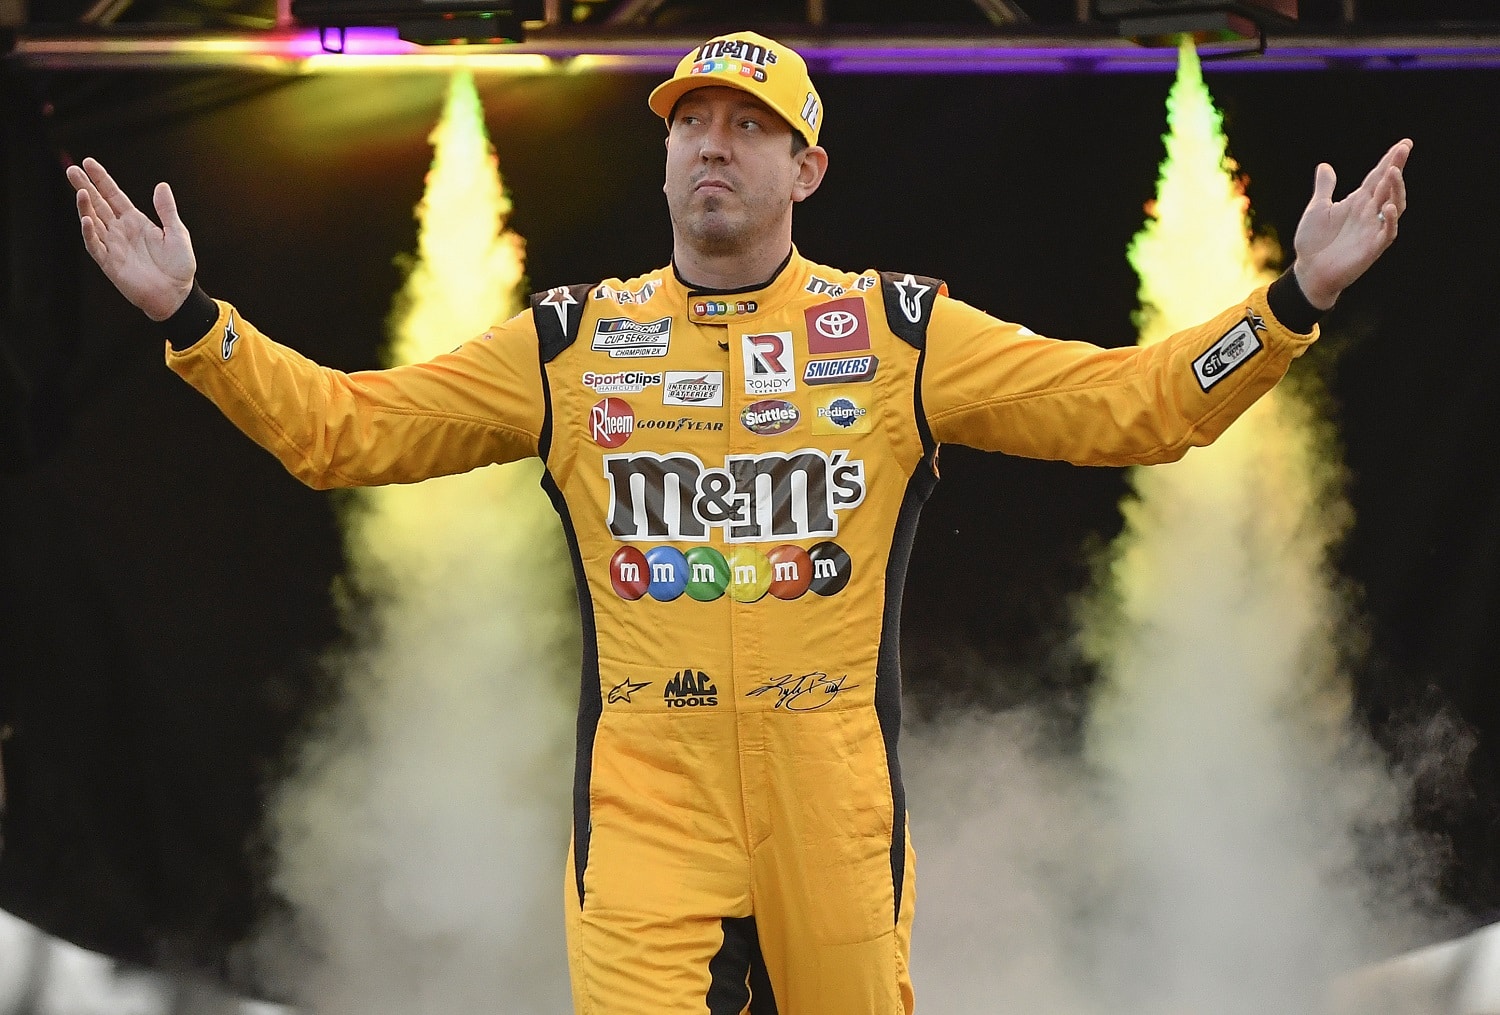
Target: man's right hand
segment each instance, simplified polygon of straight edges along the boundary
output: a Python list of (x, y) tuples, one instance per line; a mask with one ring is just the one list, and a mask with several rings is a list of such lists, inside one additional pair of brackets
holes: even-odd
[(160, 228), (138, 209), (97, 160), (87, 157), (80, 166), (68, 166), (67, 178), (77, 191), (77, 204), (86, 249), (123, 295), (156, 322), (166, 320), (179, 308), (193, 289), (196, 264), (189, 233), (180, 218), (169, 184), (158, 183), (152, 199), (162, 224)]

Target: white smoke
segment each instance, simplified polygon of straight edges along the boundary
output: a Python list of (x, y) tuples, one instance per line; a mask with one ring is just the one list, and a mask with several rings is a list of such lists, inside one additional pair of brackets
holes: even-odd
[[(1329, 556), (1351, 521), (1331, 433), (1285, 384), (1248, 411), (1219, 441), (1175, 464), (1134, 470), (1122, 534), (1100, 565), (1098, 581), (1079, 609), (1080, 645), (1100, 676), (1081, 731), (1081, 748), (1067, 753), (1040, 735), (1037, 715), (1025, 712), (915, 727), (908, 753), (920, 899), (913, 966), (923, 1004), (946, 1012), (1110, 1013), (1114, 1015), (1304, 1015), (1331, 1010), (1338, 976), (1438, 932), (1427, 911), (1436, 859), (1426, 840), (1404, 831), (1410, 788), (1354, 720), (1344, 647), (1363, 640)], [(1208, 317), (1269, 279), (1245, 223), (1246, 207), (1193, 52), (1188, 46), (1170, 103), (1172, 128), (1154, 215), (1131, 250), (1142, 279), (1144, 343)]]
[[(343, 695), (301, 751), (297, 776), (279, 788), (272, 818), (279, 863), (274, 885), (290, 906), (289, 918), (262, 940), (265, 959), (293, 1002), (320, 1015), (384, 1012), (445, 1014), (503, 1010), (510, 1015), (563, 1012), (568, 1005), (561, 909), (572, 765), (571, 732), (577, 682), (577, 616), (560, 525), (537, 484), (541, 466), (535, 460), (399, 487), (360, 491), (344, 502), (348, 571), (341, 597), (354, 648), (331, 662)], [(453, 77), (422, 205), (419, 250), (395, 314), (395, 362), (422, 360), (513, 315), (522, 274), (520, 240), (503, 228), (510, 204), (503, 194), (472, 79), (462, 71)]]

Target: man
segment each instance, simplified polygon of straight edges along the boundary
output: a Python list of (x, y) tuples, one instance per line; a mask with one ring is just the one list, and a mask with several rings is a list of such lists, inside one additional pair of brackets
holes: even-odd
[(1295, 269), (1204, 324), (1149, 348), (1109, 349), (1042, 338), (949, 298), (941, 281), (911, 274), (843, 271), (808, 262), (792, 245), (792, 206), (816, 192), (829, 160), (817, 143), (823, 108), (798, 53), (756, 34), (735, 32), (699, 46), (651, 96), (650, 107), (667, 121), (665, 190), (673, 229), (672, 264), (645, 276), (539, 292), (527, 311), (430, 363), (348, 375), (313, 365), (195, 287), (192, 248), (166, 183), (156, 187), (157, 229), (92, 159), (71, 169), (87, 248), (129, 300), (166, 326), (168, 363), (310, 486), (403, 483), (537, 454), (569, 541), (580, 593), (584, 646), (572, 841), (564, 894), (575, 1010), (612, 1015), (793, 1012), (797, 1015), (889, 1015), (913, 1010), (908, 967), (914, 869), (898, 759), (900, 594), (919, 509), (936, 479), (936, 450), (943, 441), (1085, 464), (1165, 463), (1211, 440), (1279, 378), (1316, 335), (1316, 318), (1392, 243), (1406, 200), (1402, 174), (1412, 143), (1398, 142), (1352, 195), (1333, 204), (1334, 171), (1323, 164), (1297, 235)]

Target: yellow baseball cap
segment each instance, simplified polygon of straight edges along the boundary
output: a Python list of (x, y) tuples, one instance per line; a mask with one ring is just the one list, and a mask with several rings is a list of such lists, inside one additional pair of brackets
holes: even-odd
[(704, 86), (721, 86), (737, 88), (753, 95), (782, 117), (811, 145), (816, 145), (822, 117), (821, 101), (810, 79), (805, 61), (793, 50), (753, 32), (738, 32), (710, 39), (685, 56), (678, 64), (672, 77), (655, 88), (648, 98), (649, 107), (664, 119), (669, 119), (677, 101), (688, 91)]

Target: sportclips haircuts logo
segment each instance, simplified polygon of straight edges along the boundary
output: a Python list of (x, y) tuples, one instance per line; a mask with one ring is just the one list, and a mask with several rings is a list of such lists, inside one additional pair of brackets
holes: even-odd
[(609, 571), (612, 588), (620, 598), (633, 602), (649, 595), (654, 601), (671, 602), (685, 595), (699, 602), (712, 602), (727, 594), (733, 602), (755, 603), (768, 594), (779, 600), (796, 600), (810, 591), (824, 597), (838, 594), (848, 585), (852, 570), (850, 555), (834, 541), (822, 541), (806, 549), (793, 544), (781, 544), (765, 552), (750, 544), (731, 548), (727, 555), (710, 546), (692, 546), (685, 553), (672, 546), (657, 546), (643, 552), (635, 546), (623, 546), (610, 558)]
[(743, 543), (837, 535), (838, 513), (859, 506), (866, 492), (864, 461), (850, 458), (847, 450), (802, 449), (797, 452), (726, 456), (724, 468), (708, 468), (696, 456), (683, 452), (661, 455), (651, 452), (605, 455), (602, 464), (610, 485), (609, 531), (619, 540), (708, 541), (710, 527), (723, 527), (725, 542)]

